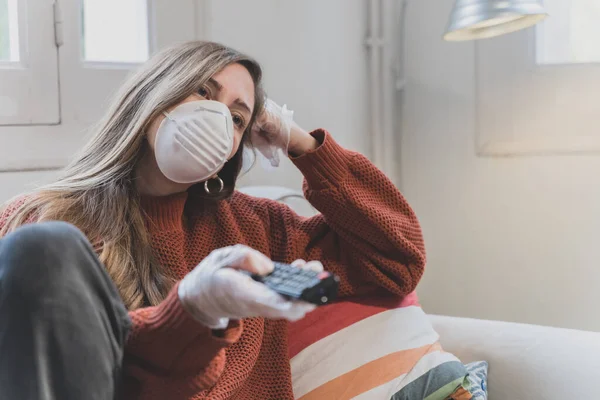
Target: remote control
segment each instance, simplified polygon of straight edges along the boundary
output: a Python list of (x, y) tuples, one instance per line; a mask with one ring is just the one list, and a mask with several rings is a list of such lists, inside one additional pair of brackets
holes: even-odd
[(255, 275), (251, 275), (254, 280), (263, 283), (276, 292), (289, 298), (297, 299), (318, 305), (324, 305), (336, 299), (339, 283), (339, 278), (331, 273), (325, 271), (321, 272), (317, 272), (296, 267), (286, 264), (276, 262), (272, 273), (265, 276)]

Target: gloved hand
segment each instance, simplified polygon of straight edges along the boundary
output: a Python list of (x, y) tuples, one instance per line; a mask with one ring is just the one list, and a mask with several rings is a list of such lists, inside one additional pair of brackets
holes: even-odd
[(263, 112), (257, 118), (251, 132), (251, 141), (254, 147), (264, 158), (267, 162), (265, 166), (278, 167), (281, 159), (281, 153), (286, 158), (290, 139), (290, 134), (293, 121), (293, 111), (287, 109), (286, 104), (282, 107), (271, 100), (267, 98)]
[[(237, 245), (220, 249), (214, 251), (189, 273), (179, 284), (178, 295), (185, 309), (193, 315), (195, 319), (212, 329), (223, 329), (227, 327), (230, 319), (239, 319), (251, 317), (262, 317), (276, 319), (299, 320), (307, 313), (313, 310), (316, 306), (309, 303), (298, 301), (290, 301), (270, 289), (265, 285), (255, 281), (249, 276), (241, 271), (265, 275), (273, 270), (273, 262), (263, 254), (246, 246)], [(304, 268), (308, 268), (319, 271), (323, 269), (322, 264), (314, 261), (309, 263), (299, 260), (292, 264)]]

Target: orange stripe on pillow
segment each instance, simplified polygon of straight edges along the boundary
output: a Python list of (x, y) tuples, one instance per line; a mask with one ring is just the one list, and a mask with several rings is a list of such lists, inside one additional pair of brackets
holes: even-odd
[(418, 348), (395, 352), (365, 364), (322, 385), (301, 397), (297, 400), (346, 399), (350, 399), (376, 387), (384, 384), (404, 374), (408, 373), (421, 358), (425, 355), (434, 352), (442, 352), (441, 345), (437, 341), (436, 343)]

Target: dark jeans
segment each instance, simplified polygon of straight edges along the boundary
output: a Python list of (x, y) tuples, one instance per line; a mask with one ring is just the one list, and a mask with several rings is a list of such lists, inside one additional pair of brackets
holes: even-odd
[(0, 240), (0, 399), (15, 400), (41, 399), (46, 400), (111, 400), (117, 398), (125, 341), (130, 325), (129, 317), (114, 285), (85, 236), (73, 226), (62, 222), (47, 222), (23, 226)]

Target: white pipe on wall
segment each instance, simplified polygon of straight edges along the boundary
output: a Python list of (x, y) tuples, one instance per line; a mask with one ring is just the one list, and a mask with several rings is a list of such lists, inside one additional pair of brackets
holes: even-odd
[(388, 175), (396, 185), (400, 184), (399, 162), (400, 148), (400, 134), (397, 121), (399, 112), (398, 92), (404, 88), (402, 61), (402, 47), (404, 32), (403, 26), (406, 4), (406, 0), (368, 0), (369, 21), (367, 43), (369, 58), (370, 116), (370, 134), (373, 162)]
[(401, 159), (400, 161), (402, 141), (401, 120), (403, 91), (406, 84), (404, 76), (404, 62), (405, 13), (407, 4), (407, 0), (384, 0), (384, 31), (385, 45), (383, 50), (384, 58), (383, 85), (384, 106), (383, 110), (384, 126), (386, 171), (394, 184), (398, 187), (402, 186)]
[(381, 27), (383, 44), (381, 54), (381, 74), (380, 78), (382, 103), (381, 115), (382, 121), (382, 130), (383, 144), (382, 142), (383, 164), (384, 170), (390, 179), (397, 184), (397, 178), (396, 155), (399, 154), (397, 142), (398, 142), (396, 133), (394, 116), (396, 113), (394, 64), (396, 52), (393, 51), (396, 43), (394, 32), (395, 24), (394, 16), (395, 6), (399, 0), (382, 0), (383, 2), (381, 11), (382, 13), (381, 19), (382, 23)]
[(381, 100), (381, 64), (382, 42), (380, 29), (381, 11), (381, 0), (369, 0), (368, 3), (369, 22), (368, 27), (368, 35), (366, 41), (369, 57), (369, 65), (370, 111), (370, 133), (371, 142), (372, 160), (377, 167), (384, 171), (382, 145), (383, 140), (382, 129)]

